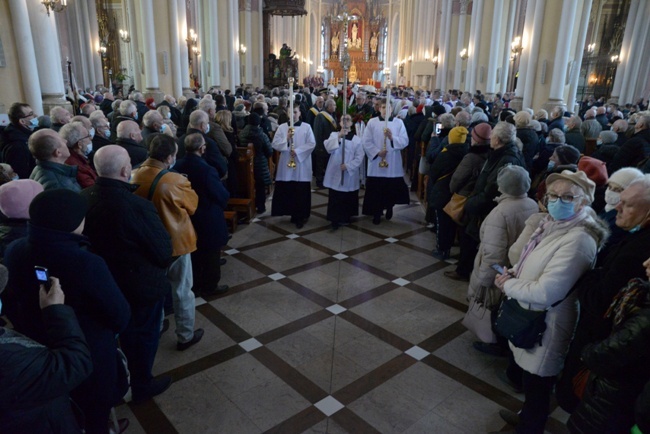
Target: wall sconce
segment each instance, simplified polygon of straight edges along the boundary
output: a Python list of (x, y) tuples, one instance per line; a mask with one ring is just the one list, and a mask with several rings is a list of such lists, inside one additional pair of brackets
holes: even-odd
[(198, 36), (193, 29), (190, 29), (189, 31), (189, 35), (186, 41), (189, 45), (193, 45), (196, 46), (197, 44)]
[(511, 44), (512, 61), (513, 60), (523, 51), (523, 47), (521, 44), (521, 38), (522, 37), (519, 36), (515, 37)]
[(439, 61), (438, 56), (435, 56), (432, 60), (432, 62), (434, 65), (436, 69), (437, 69)]
[(592, 44), (588, 44), (587, 48), (587, 52), (590, 54), (593, 54), (595, 50), (596, 44), (594, 43), (590, 43)]
[(193, 46), (192, 48), (192, 52), (197, 56), (201, 55), (200, 54), (200, 51), (197, 46)]
[(597, 77), (594, 75), (592, 75), (589, 80), (589, 82), (591, 85), (595, 85), (597, 82)]
[(238, 54), (245, 55), (247, 51), (247, 47), (244, 45), (242, 44), (241, 43), (238, 52), (240, 53)]
[(319, 65), (316, 70), (317, 74), (324, 74), (325, 71), (322, 65)]
[(41, 3), (45, 6), (48, 18), (50, 15), (50, 10), (54, 12), (62, 12), (67, 6), (67, 0), (42, 0)]
[(408, 62), (412, 62), (412, 60), (413, 56), (411, 54), (408, 58)]
[(431, 58), (430, 57), (428, 50), (426, 50), (424, 55), (425, 61), (427, 61)]
[(120, 38), (126, 43), (130, 43), (131, 39), (129, 34), (128, 31), (121, 29), (119, 30)]
[(459, 55), (462, 60), (466, 60), (469, 56), (466, 48), (464, 48), (460, 51)]
[(106, 57), (107, 49), (107, 48), (104, 42), (101, 42), (99, 46), (98, 52), (101, 57), (104, 58)]
[(619, 57), (619, 55), (612, 55), (610, 59), (612, 63), (620, 63), (621, 61)]
[[(382, 72), (384, 73), (382, 74), (386, 76), (390, 75), (390, 70), (387, 66)], [(394, 66), (397, 66), (397, 62), (396, 65)]]

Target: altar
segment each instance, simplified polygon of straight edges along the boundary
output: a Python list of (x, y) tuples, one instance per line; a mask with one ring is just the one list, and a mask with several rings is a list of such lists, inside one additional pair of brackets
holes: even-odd
[[(345, 44), (347, 41), (347, 54), (350, 60), (350, 68), (348, 72), (349, 83), (370, 84), (376, 80), (380, 80), (380, 75), (384, 68), (384, 38), (380, 36), (386, 33), (386, 20), (383, 15), (378, 1), (355, 0), (347, 1), (344, 5), (338, 4), (334, 5), (329, 15), (324, 18), (323, 23), (325, 40), (330, 42), (325, 45), (325, 58), (323, 62), (324, 67), (330, 72), (329, 77), (335, 81), (342, 81), (344, 74), (342, 62), (345, 49)], [(345, 13), (353, 17), (348, 21), (347, 34), (345, 32), (345, 26), (341, 18)]]

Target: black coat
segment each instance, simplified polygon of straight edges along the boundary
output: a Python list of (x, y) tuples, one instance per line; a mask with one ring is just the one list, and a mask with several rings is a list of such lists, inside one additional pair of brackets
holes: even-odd
[(451, 144), (444, 148), (436, 158), (431, 166), (429, 175), (433, 185), (428, 190), (428, 207), (436, 209), (441, 209), (448, 203), (451, 198), (452, 194), (450, 190), (450, 182), (452, 175), (460, 163), (467, 152), (468, 148), (466, 144)]
[(121, 138), (116, 139), (116, 144), (126, 149), (130, 157), (130, 161), (133, 168), (139, 167), (148, 157), (148, 152), (146, 147), (142, 144), (138, 143), (131, 139)]
[(65, 305), (52, 305), (42, 310), (43, 323), (46, 328), (49, 339), (48, 347), (39, 344), (28, 338), (8, 329), (0, 328), (0, 388), (0, 426), (4, 434), (41, 433), (77, 433), (81, 432), (73, 413), (69, 396), (69, 392), (81, 383), (94, 370), (89, 349), (72, 308)]
[(27, 179), (30, 175), (36, 164), (35, 160), (31, 154), (28, 147), (28, 140), (32, 132), (27, 129), (10, 123), (2, 132), (1, 138), (2, 146), (1, 150), (2, 162), (9, 164), (21, 179)]
[(113, 111), (112, 108), (112, 104), (115, 100), (110, 100), (106, 98), (104, 98), (101, 103), (100, 102), (99, 108), (104, 114), (106, 116)]
[(525, 161), (525, 166), (523, 167), (530, 169), (533, 164), (533, 160), (535, 156), (539, 151), (539, 137), (533, 128), (517, 128), (517, 136), (521, 141), (523, 145), (522, 153)]
[(650, 127), (636, 133), (622, 145), (608, 168), (611, 174), (612, 173), (624, 167), (636, 167), (646, 157), (650, 155)]
[(139, 186), (116, 180), (98, 176), (94, 185), (84, 190), (81, 194), (87, 198), (89, 204), (84, 231), (92, 243), (92, 251), (104, 259), (123, 294), (132, 306), (144, 306), (153, 304), (160, 300), (171, 287), (166, 274), (166, 267), (171, 263), (172, 253), (171, 239), (160, 218), (152, 202), (132, 194)]
[(181, 122), (182, 115), (180, 110), (178, 108), (171, 106), (167, 101), (163, 101), (158, 105), (161, 106), (167, 106), (170, 110), (171, 116), (170, 120), (177, 126), (179, 126)]
[(175, 165), (175, 170), (187, 176), (192, 185), (192, 189), (197, 193), (199, 200), (196, 212), (190, 217), (197, 234), (197, 248), (201, 250), (218, 251), (227, 243), (228, 233), (224, 213), (229, 198), (229, 194), (222, 182), (217, 171), (202, 158), (194, 154), (188, 154)]
[(189, 135), (194, 133), (198, 133), (202, 135), (204, 139), (206, 148), (203, 158), (208, 164), (216, 169), (221, 179), (228, 174), (228, 162), (219, 149), (217, 143), (201, 131), (193, 128), (188, 128), (187, 133), (178, 139), (178, 147), (177, 160), (185, 157), (186, 153), (184, 145), (185, 138)]
[(271, 185), (272, 181), (268, 164), (268, 160), (273, 154), (273, 149), (270, 140), (263, 132), (259, 126), (248, 125), (239, 133), (240, 137), (240, 142), (245, 143), (253, 143), (255, 152), (254, 157), (254, 176), (256, 181), (261, 180), (266, 185)]
[(27, 235), (27, 225), (28, 219), (10, 219), (3, 215), (0, 215), (0, 261), (4, 256), (5, 250), (10, 243)]
[(34, 266), (42, 266), (48, 268), (50, 275), (58, 277), (65, 294), (65, 303), (74, 310), (89, 347), (93, 362), (93, 373), (71, 394), (83, 409), (87, 406), (110, 408), (118, 403), (127, 390), (126, 378), (122, 369), (118, 367), (116, 335), (125, 329), (130, 319), (130, 308), (103, 259), (95, 254), (87, 251), (88, 241), (85, 236), (51, 230), (28, 224), (28, 236), (9, 245), (5, 255), (5, 264), (10, 272), (3, 307), (18, 332), (40, 343), (47, 343), (46, 329), (41, 316), (38, 298), (38, 284), (34, 276)]
[(579, 128), (574, 128), (576, 129), (565, 131), (565, 141), (567, 145), (573, 146), (580, 151), (581, 154), (583, 154), (585, 150), (586, 142), (584, 137), (582, 133)]
[[(586, 347), (581, 354), (590, 374), (582, 400), (567, 424), (572, 433), (629, 433), (634, 423), (634, 403), (645, 385), (650, 379), (650, 371), (647, 366), (650, 355), (650, 304), (645, 306), (625, 321), (604, 340)], [(633, 284), (647, 286), (648, 282), (641, 282), (640, 279)]]
[(143, 101), (135, 101), (137, 111), (138, 115), (138, 118), (136, 122), (140, 125), (141, 125), (145, 114), (150, 110)]

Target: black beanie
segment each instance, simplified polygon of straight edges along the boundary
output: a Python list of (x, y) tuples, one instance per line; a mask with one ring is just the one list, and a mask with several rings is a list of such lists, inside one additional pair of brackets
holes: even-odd
[(259, 126), (261, 123), (261, 119), (259, 115), (257, 113), (253, 112), (248, 117), (248, 124), (254, 126)]
[(578, 149), (573, 146), (569, 145), (561, 145), (555, 148), (555, 152), (557, 155), (561, 165), (576, 164), (580, 158), (580, 153)]
[(30, 220), (31, 224), (45, 228), (65, 232), (71, 232), (78, 228), (85, 217), (88, 207), (87, 200), (79, 194), (71, 190), (65, 189), (55, 189), (44, 191), (36, 196), (31, 203), (29, 209)]
[(439, 106), (434, 106), (432, 111), (435, 115), (440, 116), (446, 113), (446, 109), (441, 105), (437, 105)]

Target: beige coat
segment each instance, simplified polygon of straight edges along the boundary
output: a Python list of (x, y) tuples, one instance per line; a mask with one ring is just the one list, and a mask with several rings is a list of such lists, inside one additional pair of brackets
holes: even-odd
[(518, 197), (503, 194), (495, 200), (499, 203), (488, 215), (481, 225), (480, 232), (481, 243), (478, 250), (470, 280), (468, 291), (468, 298), (472, 298), (481, 287), (492, 287), (498, 291), (494, 286), (494, 282), (497, 272), (490, 266), (497, 264), (504, 266), (510, 265), (507, 255), (509, 249), (515, 242), (523, 230), (527, 219), (532, 215), (539, 211), (537, 203), (525, 195)]
[[(521, 266), (519, 277), (506, 281), (504, 291), (507, 296), (517, 299), (522, 307), (535, 310), (544, 310), (565, 297), (584, 272), (593, 267), (598, 249), (606, 240), (608, 233), (607, 225), (597, 217), (591, 208), (586, 207), (579, 217), (569, 222), (551, 222), (544, 232), (546, 234)], [(572, 293), (558, 305), (548, 310), (546, 317), (547, 328), (542, 339), (542, 345), (528, 350), (517, 348), (510, 344), (516, 363), (527, 372), (540, 376), (553, 376), (559, 374), (562, 369), (565, 356), (572, 338), (578, 314), (576, 294)], [(512, 248), (521, 250), (521, 241), (523, 237), (527, 240), (536, 228), (535, 223), (540, 221), (540, 215), (534, 214), (526, 223), (527, 227)], [(514, 269), (518, 270), (520, 264), (516, 264)]]

